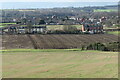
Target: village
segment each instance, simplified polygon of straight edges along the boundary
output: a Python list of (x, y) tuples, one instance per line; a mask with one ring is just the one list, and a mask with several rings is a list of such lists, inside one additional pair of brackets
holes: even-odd
[[(33, 19), (32, 20), (28, 20), (25, 15), (24, 13), (24, 18), (23, 16), (19, 22), (16, 22), (16, 24), (10, 25), (9, 25), (6, 27), (4, 27), (0, 28), (1, 32), (1, 34), (49, 34), (50, 32), (52, 33), (55, 31), (53, 30), (51, 31), (47, 29), (47, 27), (48, 23), (44, 23), (46, 22), (43, 20), (41, 20), (40, 24), (35, 22), (37, 21)], [(79, 24), (63, 24), (53, 23), (49, 23), (49, 25), (51, 25), (52, 28), (52, 25), (57, 25), (55, 26), (60, 25), (67, 25), (69, 29), (68, 28), (66, 32), (63, 28), (63, 30), (58, 30), (59, 32), (65, 34), (72, 30), (71, 34), (72, 32), (73, 34), (76, 33), (76, 34), (79, 33), (77, 34), (82, 33), (86, 33), (93, 34), (100, 33), (104, 33), (103, 27), (102, 23), (101, 25), (103, 19), (104, 20), (107, 18), (103, 18), (99, 20), (93, 19), (84, 19), (84, 17), (81, 21), (80, 19), (81, 23)], [(73, 27), (73, 30), (69, 28), (70, 25), (74, 25), (81, 26), (81, 29), (77, 30), (77, 29), (75, 30), (76, 27)], [(54, 20), (54, 17), (53, 18)], [(14, 20), (15, 22), (15, 19)]]
[[(117, 7), (116, 5), (113, 5), (109, 6), (102, 6), (94, 7), (96, 6), (90, 7), (81, 7), (75, 8), (77, 7), (60, 8), (56, 8), (40, 9), (12, 9), (8, 11), (8, 10), (3, 9), (2, 12), (2, 22), (0, 19), (0, 22), (2, 27), (0, 27), (0, 34), (102, 34), (107, 32), (105, 31), (119, 31), (119, 17), (117, 14), (117, 10), (116, 12)], [(112, 11), (113, 7), (115, 10)], [(104, 11), (100, 11), (100, 9), (102, 10)], [(111, 11), (108, 10), (111, 9)]]
[(120, 18), (118, 8), (119, 7), (118, 3), (111, 2), (93, 2), (96, 0), (91, 0), (84, 2), (79, 2), (76, 0), (66, 0), (69, 2), (60, 2), (57, 0), (52, 1), (46, 0), (49, 2), (31, 2), (32, 0), (26, 2), (25, 0), (22, 2), (6, 2), (2, 3), (3, 10), (1, 8), (0, 23), (0, 37), (1, 45), (0, 47), (1, 61), (2, 75), (2, 80), (50, 80), (48, 79), (55, 80), (62, 80), (66, 79), (75, 80), (114, 80), (118, 80), (119, 76), (118, 66), (119, 60), (118, 60), (120, 49), (120, 43), (119, 39), (120, 29)]

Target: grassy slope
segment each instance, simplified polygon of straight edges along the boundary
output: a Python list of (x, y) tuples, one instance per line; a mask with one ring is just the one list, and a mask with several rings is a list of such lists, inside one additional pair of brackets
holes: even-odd
[(68, 51), (61, 50), (57, 51), (57, 50), (49, 52), (50, 51), (42, 52), (34, 52), (32, 49), (31, 52), (12, 52), (10, 53), (8, 52), (2, 55), (3, 61), (3, 77), (12, 77), (35, 78), (73, 78), (105, 78), (109, 77), (109, 78), (118, 76), (117, 74), (118, 70), (117, 65), (118, 67), (117, 61), (118, 57), (116, 52), (110, 52), (92, 51), (74, 51), (66, 50)]
[(110, 31), (106, 33), (111, 34), (113, 34), (118, 36), (119, 34), (120, 36), (120, 31)]

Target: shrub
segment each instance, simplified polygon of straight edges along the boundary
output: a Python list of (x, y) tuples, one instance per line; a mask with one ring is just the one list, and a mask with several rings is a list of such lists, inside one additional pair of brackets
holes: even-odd
[(106, 46), (109, 51), (119, 51), (120, 46), (120, 42), (114, 42), (112, 43), (107, 43)]
[(87, 50), (97, 50), (106, 51), (107, 49), (105, 45), (101, 43), (93, 43), (95, 44), (91, 44), (87, 46)]
[(94, 50), (107, 51), (119, 51), (120, 46), (120, 42), (111, 42), (113, 43), (108, 43), (104, 44), (100, 43), (96, 43), (88, 45), (86, 49), (89, 50)]

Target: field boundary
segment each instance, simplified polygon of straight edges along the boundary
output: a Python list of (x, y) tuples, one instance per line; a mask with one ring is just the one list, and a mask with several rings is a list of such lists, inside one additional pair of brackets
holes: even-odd
[(34, 48), (34, 49), (38, 49), (37, 43), (35, 41), (30, 35), (27, 35), (28, 37), (31, 41)]

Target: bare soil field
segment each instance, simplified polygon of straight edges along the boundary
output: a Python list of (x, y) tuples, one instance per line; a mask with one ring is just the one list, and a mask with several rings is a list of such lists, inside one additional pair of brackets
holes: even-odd
[(118, 41), (118, 36), (117, 36), (110, 34), (92, 34), (94, 35), (88, 34), (83, 34), (85, 35), (79, 34), (80, 35), (76, 34), (61, 34), (57, 35), (59, 34), (43, 35), (38, 34), (34, 35), (30, 34), (32, 35), (3, 35), (2, 38), (2, 48), (5, 49), (67, 49), (76, 48), (80, 48), (84, 45), (86, 45), (97, 42), (105, 43), (110, 42), (114, 42)]
[(62, 51), (44, 52), (11, 52), (3, 53), (2, 56), (2, 63), (3, 78), (118, 78), (118, 53), (116, 52), (111, 52), (93, 51), (64, 51), (60, 50)]

